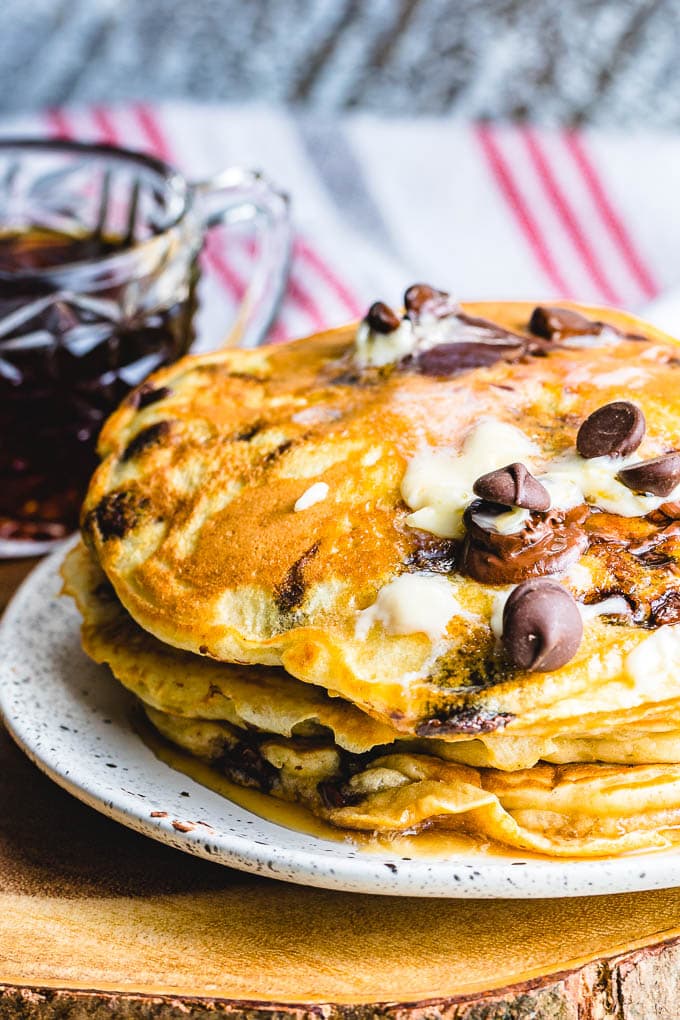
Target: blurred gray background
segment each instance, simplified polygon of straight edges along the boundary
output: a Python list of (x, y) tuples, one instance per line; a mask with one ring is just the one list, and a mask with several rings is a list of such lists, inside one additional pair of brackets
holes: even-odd
[(465, 116), (530, 118), (544, 123), (667, 126), (680, 124), (680, 2), (676, 0), (1, 0), (0, 111), (21, 111), (68, 103), (113, 102), (135, 99), (252, 100), (298, 104), (321, 113), (356, 108), (391, 114), (436, 114), (453, 111)]

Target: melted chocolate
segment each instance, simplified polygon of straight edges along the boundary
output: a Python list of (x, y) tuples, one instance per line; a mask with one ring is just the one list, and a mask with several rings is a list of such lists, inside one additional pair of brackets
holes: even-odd
[[(530, 331), (536, 335), (550, 341), (563, 339), (570, 336), (589, 335), (599, 335), (605, 327), (604, 323), (591, 320), (571, 309), (549, 306), (538, 306), (533, 311), (529, 325)], [(613, 327), (608, 327), (614, 332), (619, 332)]]
[(416, 731), (417, 735), (424, 737), (435, 737), (450, 734), (463, 734), (474, 735), (491, 732), (503, 728), (514, 718), (513, 714), (492, 712), (484, 709), (466, 708), (444, 718), (432, 718), (418, 725)]
[(85, 531), (89, 530), (95, 522), (104, 541), (114, 537), (122, 538), (139, 523), (141, 513), (148, 504), (148, 500), (129, 491), (120, 490), (105, 495), (96, 508), (88, 517), (84, 523)]
[(149, 382), (143, 384), (130, 394), (128, 398), (128, 403), (134, 408), (141, 409), (151, 405), (165, 398), (170, 395), (171, 391), (168, 387), (155, 387)]
[(406, 559), (405, 565), (412, 570), (418, 570), (447, 574), (455, 571), (461, 543), (451, 539), (439, 538), (428, 533), (408, 528), (409, 539), (416, 542), (416, 546)]
[(136, 457), (144, 451), (160, 442), (163, 438), (169, 434), (171, 425), (168, 421), (161, 421), (153, 424), (142, 430), (132, 439), (123, 452), (121, 459), (123, 461), (128, 461)]
[(414, 369), (423, 375), (444, 377), (448, 378), (477, 368), (488, 367), (500, 361), (517, 361), (525, 352), (525, 346), (516, 340), (511, 343), (489, 343), (481, 341), (463, 341), (438, 345), (415, 356), (404, 359), (403, 366)]
[(484, 507), (485, 513), (493, 510), (492, 505), (475, 500), (465, 512), (466, 536), (463, 547), (460, 569), (480, 583), (498, 585), (518, 583), (527, 579), (562, 572), (580, 559), (588, 544), (583, 524), (588, 514), (588, 507), (580, 506), (566, 512), (555, 510), (533, 514), (521, 531), (506, 535), (481, 527), (475, 520), (475, 512)]
[(270, 792), (278, 776), (278, 770), (265, 759), (255, 745), (240, 742), (230, 747), (225, 747), (219, 760), (216, 764), (227, 777), (242, 787), (258, 789), (264, 792)]
[(676, 624), (680, 622), (680, 591), (676, 590), (669, 590), (651, 603), (651, 612), (650, 623), (656, 627), (668, 624)]
[(276, 592), (276, 603), (283, 612), (289, 612), (295, 609), (303, 602), (306, 592), (306, 582), (304, 576), (305, 567), (311, 561), (318, 551), (321, 542), (317, 541), (290, 567)]

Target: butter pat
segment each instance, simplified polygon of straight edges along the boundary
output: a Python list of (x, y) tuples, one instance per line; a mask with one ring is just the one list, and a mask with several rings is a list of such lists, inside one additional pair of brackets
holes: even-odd
[(297, 500), (294, 505), (294, 512), (302, 511), (322, 501), (327, 497), (329, 490), (328, 484), (324, 482), (317, 482), (308, 488)]
[(355, 637), (364, 640), (374, 624), (380, 624), (388, 635), (401, 635), (425, 633), (434, 644), (443, 636), (451, 619), (455, 616), (471, 617), (459, 604), (452, 592), (450, 584), (439, 574), (403, 574), (381, 588), (374, 603), (358, 613), (355, 631)]
[[(472, 488), (477, 477), (515, 461), (522, 461), (531, 471), (531, 459), (538, 451), (532, 442), (518, 429), (511, 425), (495, 420), (481, 421), (465, 438), (461, 451), (424, 449), (409, 461), (401, 486), (402, 498), (413, 512), (405, 519), (409, 526), (430, 532), (440, 537), (462, 537), (464, 532), (463, 521), (464, 510), (475, 497)], [(517, 519), (513, 518), (509, 526), (517, 525)]]

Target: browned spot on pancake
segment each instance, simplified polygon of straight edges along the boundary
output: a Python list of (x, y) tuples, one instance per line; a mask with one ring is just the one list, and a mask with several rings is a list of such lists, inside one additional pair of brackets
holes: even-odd
[(514, 716), (509, 713), (498, 713), (482, 709), (466, 708), (441, 718), (432, 718), (418, 725), (416, 732), (419, 736), (428, 737), (434, 737), (449, 734), (464, 734), (473, 735), (491, 732), (505, 727)]
[(149, 426), (138, 433), (129, 443), (121, 456), (121, 460), (125, 462), (137, 456), (142, 452), (157, 443), (163, 438), (169, 434), (171, 426), (169, 421), (160, 421)]
[(113, 537), (122, 538), (139, 523), (141, 513), (148, 506), (148, 500), (128, 490), (118, 490), (104, 496), (93, 513), (96, 525), (103, 539), (107, 540)]
[(290, 612), (301, 604), (305, 596), (306, 586), (304, 572), (307, 565), (317, 553), (321, 542), (317, 541), (290, 567), (283, 581), (276, 591), (276, 600), (278, 605), (283, 612)]

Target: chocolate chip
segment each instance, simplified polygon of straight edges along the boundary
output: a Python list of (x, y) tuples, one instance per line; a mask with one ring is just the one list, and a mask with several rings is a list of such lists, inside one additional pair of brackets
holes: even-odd
[(634, 452), (641, 443), (645, 433), (645, 420), (642, 411), (635, 405), (626, 401), (615, 401), (600, 408), (591, 414), (582, 424), (578, 432), (576, 443), (578, 451), (586, 460), (602, 456), (626, 456)]
[(148, 505), (148, 500), (128, 491), (119, 490), (105, 495), (85, 523), (85, 527), (89, 528), (93, 519), (103, 540), (107, 540), (113, 537), (121, 538), (139, 522), (141, 513)]
[(171, 391), (168, 387), (160, 387), (156, 388), (149, 382), (144, 383), (131, 393), (128, 399), (128, 403), (137, 409), (141, 409), (151, 405), (161, 400), (170, 395)]
[(648, 493), (656, 496), (665, 497), (669, 495), (680, 481), (680, 451), (673, 451), (649, 460), (636, 463), (624, 468), (618, 473), (617, 478), (630, 489), (637, 492)]
[(419, 315), (426, 304), (432, 303), (437, 304), (441, 302), (448, 303), (450, 300), (450, 295), (446, 292), (432, 287), (426, 284), (414, 284), (407, 289), (404, 295), (404, 304), (406, 309), (409, 314)]
[(170, 432), (170, 423), (167, 421), (161, 421), (151, 425), (146, 428), (141, 430), (129, 443), (122, 454), (121, 461), (127, 461), (138, 455), (146, 449), (156, 444), (165, 436)]
[(493, 503), (536, 511), (544, 511), (550, 508), (550, 495), (544, 486), (535, 478), (530, 473), (522, 463), (516, 462), (483, 475), (474, 483), (473, 492), (478, 496)]
[(588, 319), (579, 313), (570, 309), (548, 306), (539, 306), (534, 309), (529, 324), (530, 331), (535, 335), (548, 340), (557, 340), (567, 336), (599, 334), (603, 328), (603, 324)]
[(304, 575), (305, 569), (317, 553), (321, 542), (317, 541), (296, 560), (286, 573), (281, 583), (277, 588), (275, 595), (277, 604), (282, 612), (290, 612), (299, 607), (303, 601), (306, 593), (307, 587)]
[(510, 595), (504, 607), (502, 643), (508, 657), (515, 667), (536, 672), (545, 672), (557, 669), (569, 662), (577, 652), (582, 638), (583, 626), (578, 606), (569, 592), (556, 582), (544, 579), (536, 579), (521, 583)]
[(399, 326), (401, 321), (395, 312), (386, 304), (378, 300), (370, 307), (366, 316), (366, 321), (370, 329), (374, 332), (382, 334), (388, 334), (395, 331)]
[(278, 777), (278, 770), (266, 760), (256, 746), (242, 742), (229, 746), (225, 745), (216, 765), (227, 777), (240, 786), (257, 789), (263, 792), (270, 792)]

